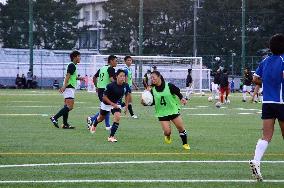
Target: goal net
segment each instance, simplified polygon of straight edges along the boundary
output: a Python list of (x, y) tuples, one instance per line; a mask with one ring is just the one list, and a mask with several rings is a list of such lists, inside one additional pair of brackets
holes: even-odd
[[(142, 80), (144, 75), (146, 74), (147, 70), (153, 70), (153, 66), (156, 66), (158, 71), (159, 71), (167, 82), (171, 82), (183, 90), (186, 86), (186, 80), (188, 69), (192, 69), (193, 89), (198, 92), (206, 91), (210, 90), (210, 69), (204, 68), (202, 62), (202, 57), (179, 57), (157, 56), (131, 56), (133, 59), (132, 70), (134, 74), (134, 79), (136, 83), (140, 86), (142, 86)], [(99, 68), (107, 63), (108, 55), (95, 55), (89, 69), (94, 74)], [(118, 56), (118, 64), (116, 69), (123, 68), (125, 67), (124, 60), (124, 56)]]

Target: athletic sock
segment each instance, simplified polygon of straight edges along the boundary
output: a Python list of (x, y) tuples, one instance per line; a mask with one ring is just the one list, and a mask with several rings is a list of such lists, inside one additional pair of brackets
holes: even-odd
[(110, 137), (113, 137), (115, 134), (118, 128), (119, 124), (119, 123), (114, 122), (111, 128)]
[(261, 161), (262, 158), (267, 148), (269, 143), (265, 140), (259, 139), (256, 145), (254, 159), (256, 161)]
[(97, 120), (98, 115), (99, 117), (99, 112), (95, 114), (96, 115), (91, 116), (91, 121), (93, 122), (96, 118)]
[(69, 107), (68, 109), (67, 105), (64, 105), (64, 106), (54, 117), (56, 120), (60, 117), (69, 112)]
[(69, 112), (68, 112), (64, 114), (63, 115), (63, 123), (64, 125), (68, 125), (68, 120)]
[(110, 127), (110, 112), (108, 112), (105, 117), (105, 125), (106, 127)]
[(246, 100), (246, 93), (243, 93), (243, 100)]
[(128, 109), (131, 116), (135, 115), (134, 114), (132, 107), (132, 104), (128, 104)]
[(180, 132), (179, 133), (180, 136), (182, 140), (184, 146), (185, 143), (186, 145), (187, 143), (187, 133), (185, 129), (184, 131)]

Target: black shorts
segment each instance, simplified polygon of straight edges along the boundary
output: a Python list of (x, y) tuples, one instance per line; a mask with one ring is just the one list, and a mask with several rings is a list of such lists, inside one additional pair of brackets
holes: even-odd
[(268, 103), (263, 103), (262, 106), (262, 117), (260, 118), (265, 119), (278, 119), (280, 121), (284, 121), (284, 104)]
[[(111, 110), (111, 112), (114, 116), (114, 113), (119, 112), (121, 113), (121, 109), (119, 108), (115, 108)], [(105, 110), (100, 109), (100, 114), (104, 116), (108, 115), (106, 114), (110, 112)]]
[(180, 114), (175, 114), (166, 116), (160, 117), (158, 117), (159, 121), (170, 121), (178, 117)]
[(104, 88), (98, 88), (98, 96), (100, 101), (102, 102), (103, 95), (105, 90)]

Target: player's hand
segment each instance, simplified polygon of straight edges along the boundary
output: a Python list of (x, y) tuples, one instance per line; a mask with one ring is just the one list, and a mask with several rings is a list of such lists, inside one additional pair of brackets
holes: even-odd
[(118, 105), (114, 103), (112, 106), (114, 107), (112, 108), (116, 108), (116, 109), (120, 107)]
[(182, 105), (186, 105), (188, 101), (184, 98), (182, 98), (181, 101)]
[(59, 89), (59, 92), (62, 93), (65, 91), (66, 87), (63, 87)]

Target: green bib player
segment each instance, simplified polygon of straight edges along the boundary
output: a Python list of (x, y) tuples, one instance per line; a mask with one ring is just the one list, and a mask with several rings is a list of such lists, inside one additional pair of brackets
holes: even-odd
[[(153, 71), (151, 74), (152, 88), (151, 92), (153, 96), (154, 100), (153, 105), (155, 105), (155, 115), (160, 122), (165, 136), (164, 140), (166, 144), (170, 144), (172, 142), (171, 133), (171, 129), (170, 125), (172, 121), (178, 130), (185, 150), (189, 150), (191, 148), (187, 142), (187, 133), (182, 119), (180, 116), (180, 110), (181, 106), (180, 103), (184, 105), (188, 102), (187, 101), (180, 92), (180, 89), (174, 85), (170, 83), (165, 82), (161, 74), (157, 71)], [(142, 105), (145, 102), (142, 100)]]
[(68, 64), (65, 78), (63, 84), (62, 88), (59, 89), (59, 92), (63, 94), (64, 98), (64, 107), (55, 115), (51, 117), (50, 118), (51, 121), (56, 128), (59, 128), (58, 123), (58, 118), (63, 117), (63, 123), (62, 128), (67, 129), (73, 129), (75, 128), (68, 123), (68, 119), (69, 111), (73, 110), (75, 95), (75, 89), (77, 85), (77, 80), (83, 80), (83, 78), (79, 78), (78, 75), (77, 70), (77, 66), (80, 62), (80, 52), (76, 51), (73, 51), (70, 55), (71, 62)]

